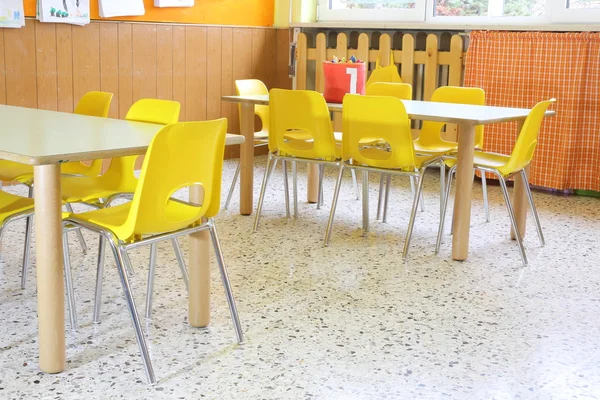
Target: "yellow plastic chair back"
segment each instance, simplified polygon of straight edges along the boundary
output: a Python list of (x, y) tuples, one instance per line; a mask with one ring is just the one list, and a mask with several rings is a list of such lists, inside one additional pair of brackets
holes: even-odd
[(412, 85), (405, 83), (374, 82), (370, 85), (366, 87), (365, 95), (378, 96), (389, 96), (396, 97), (403, 100), (412, 100)]
[[(432, 96), (431, 101), (449, 103), (479, 105), (485, 105), (485, 93), (481, 88), (446, 86), (436, 89)], [(457, 142), (450, 142), (446, 141), (441, 138), (441, 129), (447, 124), (443, 122), (423, 121), (422, 128), (417, 143), (424, 148), (430, 148), (434, 150), (437, 148), (446, 148), (449, 146), (455, 146)], [(483, 125), (475, 127), (475, 147), (479, 148), (483, 148)]]
[[(133, 104), (126, 115), (125, 119), (140, 122), (145, 122), (166, 125), (178, 122), (180, 109), (180, 104), (174, 101), (155, 99), (142, 99)], [(103, 186), (111, 188), (114, 192), (129, 192), (135, 187), (138, 181), (134, 174), (136, 160), (139, 156), (125, 156), (123, 157), (113, 158), (107, 171), (102, 177)]]
[(508, 162), (502, 167), (498, 169), (504, 176), (519, 171), (527, 166), (531, 162), (537, 143), (538, 136), (545, 113), (551, 104), (555, 102), (555, 98), (549, 100), (540, 102), (531, 110), (522, 127)]
[[(255, 79), (247, 79), (243, 80), (236, 80), (235, 83), (236, 94), (240, 96), (253, 95), (268, 95), (268, 89), (262, 81)], [(259, 132), (259, 136), (267, 137), (269, 130), (269, 106), (263, 105), (255, 105), (255, 114), (258, 115), (262, 123), (262, 128)], [(241, 112), (241, 105), (238, 105), (238, 111)]]
[[(399, 169), (405, 171), (414, 171), (416, 167), (412, 135), (408, 116), (405, 107), (399, 98), (387, 96), (364, 96), (347, 94), (343, 99), (343, 125), (342, 158), (345, 162), (351, 160), (353, 164), (364, 165), (381, 168), (392, 169)], [(375, 131), (380, 137), (388, 143), (389, 151), (378, 147), (365, 148), (360, 144), (363, 138), (372, 136)]]
[[(94, 91), (85, 94), (80, 100), (75, 108), (74, 113), (76, 114), (107, 118), (111, 104), (113, 93)], [(79, 162), (69, 162), (61, 165), (61, 172), (64, 174), (69, 174), (89, 176), (97, 176), (101, 173), (102, 165), (102, 159), (97, 160), (93, 160), (89, 166)]]
[[(270, 123), (269, 150), (284, 155), (310, 159), (335, 160), (339, 158), (334, 139), (329, 111), (324, 97), (319, 92), (304, 90), (271, 89), (270, 94), (269, 106), (271, 119)], [(300, 134), (313, 140), (298, 140), (290, 139), (290, 133)]]
[(157, 99), (140, 99), (131, 106), (126, 115), (125, 119), (131, 121), (145, 122), (157, 124), (166, 125), (173, 123), (178, 122), (180, 111), (180, 103), (176, 101)]
[[(217, 120), (194, 122), (185, 122), (168, 125), (157, 134), (150, 145), (140, 173), (139, 183), (136, 189), (127, 218), (124, 224), (113, 231), (119, 239), (126, 241), (148, 234), (164, 233), (179, 230), (201, 222), (202, 217), (210, 218), (216, 215), (220, 209), (221, 182), (227, 124), (227, 120), (223, 118)], [(179, 190), (199, 183), (204, 189), (204, 198), (201, 205), (195, 206), (171, 199), (172, 195)]]

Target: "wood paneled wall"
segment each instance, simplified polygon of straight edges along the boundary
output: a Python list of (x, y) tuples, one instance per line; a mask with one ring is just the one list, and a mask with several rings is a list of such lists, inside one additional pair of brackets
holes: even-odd
[[(229, 132), (239, 133), (238, 111), (235, 105), (220, 101), (222, 95), (234, 94), (234, 80), (249, 78), (262, 79), (268, 87), (291, 87), (291, 80), (287, 76), (289, 33), (288, 29), (223, 27), (215, 26), (128, 23), (124, 22), (94, 22), (84, 27), (61, 24), (48, 24), (27, 19), (26, 27), (19, 29), (0, 29), (0, 104), (5, 104), (68, 112), (72, 112), (79, 98), (88, 91), (99, 90), (115, 93), (110, 113), (111, 118), (124, 118), (131, 104), (141, 98), (173, 99), (182, 103), (180, 121), (210, 119), (222, 117), (228, 118)], [(238, 149), (228, 148), (227, 157), (235, 156)]]

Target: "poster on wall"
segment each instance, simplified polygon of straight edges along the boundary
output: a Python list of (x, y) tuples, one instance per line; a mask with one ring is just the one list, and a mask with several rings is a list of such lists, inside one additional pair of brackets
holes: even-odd
[(37, 19), (42, 22), (60, 23), (64, 23), (83, 26), (90, 23), (90, 0), (37, 0)]
[(194, 5), (194, 0), (154, 0), (154, 6), (157, 7), (193, 7)]
[(107, 18), (121, 16), (140, 16), (145, 14), (145, 10), (143, 0), (99, 0), (99, 9), (100, 17)]
[(23, 0), (2, 0), (0, 3), (0, 28), (19, 28), (25, 25), (24, 13)]

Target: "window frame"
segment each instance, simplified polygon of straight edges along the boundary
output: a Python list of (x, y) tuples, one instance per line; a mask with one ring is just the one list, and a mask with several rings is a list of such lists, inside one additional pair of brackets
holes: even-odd
[(397, 10), (391, 9), (359, 9), (333, 10), (329, 9), (330, 0), (318, 0), (317, 7), (317, 21), (367, 21), (390, 22), (394, 21), (409, 22), (424, 22), (426, 15), (426, 0), (414, 0), (416, 5), (414, 9), (401, 9)]
[(391, 24), (395, 24), (399, 22), (421, 22), (426, 26), (442, 25), (466, 27), (471, 25), (484, 26), (500, 26), (504, 25), (517, 26), (531, 26), (550, 27), (557, 23), (600, 26), (600, 8), (567, 9), (567, 0), (546, 0), (545, 15), (528, 17), (508, 16), (434, 16), (434, 10), (435, 0), (415, 0), (416, 7), (412, 9), (392, 10), (388, 9), (382, 10), (357, 9), (345, 10), (329, 10), (329, 0), (317, 0), (317, 21), (321, 23), (334, 22), (369, 22)]

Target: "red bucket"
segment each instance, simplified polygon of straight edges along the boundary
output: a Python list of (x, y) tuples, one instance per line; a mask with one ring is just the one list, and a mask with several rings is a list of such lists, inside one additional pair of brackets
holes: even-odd
[(338, 103), (342, 103), (344, 95), (348, 93), (365, 95), (366, 71), (366, 63), (334, 63), (323, 61), (324, 83), (324, 97), (327, 102)]

